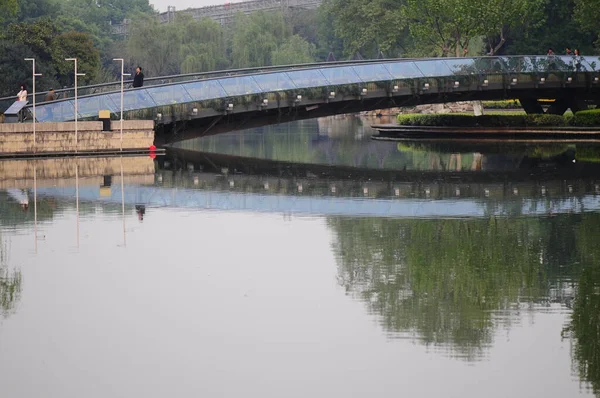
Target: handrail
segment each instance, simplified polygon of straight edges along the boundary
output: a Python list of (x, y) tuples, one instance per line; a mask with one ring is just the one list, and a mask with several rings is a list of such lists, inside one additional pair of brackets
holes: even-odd
[[(124, 91), (142, 90), (152, 87), (162, 87), (189, 83), (198, 81), (200, 76), (207, 78), (209, 80), (219, 79), (223, 77), (236, 76), (235, 72), (241, 72), (245, 75), (257, 75), (271, 73), (275, 71), (309, 70), (333, 68), (342, 65), (350, 65), (373, 64), (392, 62), (403, 62), (430, 61), (434, 60), (442, 62), (448, 60), (489, 59), (513, 59), (536, 58), (550, 59), (556, 57), (569, 57), (565, 55), (546, 56), (548, 55), (524, 55), (522, 56), (492, 56), (470, 57), (402, 58), (349, 61), (342, 61), (322, 63), (297, 64), (281, 66), (271, 66), (255, 68), (245, 68), (237, 69), (175, 75), (157, 77), (146, 79), (149, 81), (156, 81), (173, 79), (178, 78), (195, 77), (195, 79), (189, 80), (183, 80), (146, 86), (139, 88), (128, 88)], [(119, 88), (111, 91), (107, 91), (100, 93), (93, 93), (78, 95), (80, 99), (92, 97), (100, 94), (105, 95), (119, 93)], [(99, 85), (85, 86), (79, 89), (115, 86), (120, 86), (120, 81), (112, 83), (104, 83)], [(73, 97), (67, 97), (55, 100), (54, 103), (68, 101), (73, 99)], [(31, 108), (32, 104), (28, 104), (25, 108)], [(512, 73), (505, 70), (504, 73)], [(71, 89), (65, 89), (61, 91), (67, 91)], [(12, 100), (14, 97), (6, 97)], [(0, 102), (4, 99), (0, 97)], [(583, 61), (586, 58), (581, 57)]]
[[(323, 67), (348, 64), (365, 64), (389, 61), (414, 60), (417, 58), (390, 58), (386, 59), (352, 60), (308, 63), (302, 64), (276, 65), (247, 68), (229, 69), (214, 71), (200, 72), (196, 72), (184, 74), (160, 76), (145, 78), (144, 83), (160, 80), (183, 78), (196, 76), (197, 77), (204, 77), (221, 74), (237, 74), (259, 72), (266, 70), (273, 71), (284, 69), (309, 68), (318, 66)], [(122, 84), (119, 79), (118, 81), (78, 87), (78, 91), (82, 90), (106, 87)], [(75, 87), (69, 87), (53, 91), (58, 94), (70, 91)], [(13, 100), (17, 95), (0, 97), (0, 101)], [(36, 92), (36, 95), (46, 95), (48, 91)], [(133, 82), (133, 78), (129, 80), (124, 80), (125, 85)], [(33, 93), (28, 93), (28, 98), (32, 97)], [(428, 58), (418, 58), (425, 60)]]
[[(384, 62), (396, 62), (403, 61), (412, 62), (416, 61), (439, 60), (466, 59), (475, 58), (479, 59), (504, 57), (509, 58), (540, 57), (547, 57), (543, 55), (495, 56), (465, 57), (442, 57), (408, 58), (390, 58), (359, 60), (349, 60), (325, 62), (318, 62), (298, 64), (264, 66), (260, 67), (242, 68), (203, 72), (196, 72), (184, 74), (149, 77), (144, 79), (145, 83), (169, 79), (185, 78), (195, 76), (199, 78), (222, 74), (242, 74), (265, 71), (287, 70), (288, 69), (303, 68), (324, 67), (340, 65), (365, 64)], [(117, 81), (77, 87), (82, 91), (91, 89), (107, 87), (121, 84), (120, 80)], [(75, 87), (69, 87), (61, 89), (54, 90), (56, 94), (72, 91)], [(0, 97), (0, 102), (13, 100), (16, 96), (12, 96)], [(45, 95), (49, 92), (45, 91), (36, 93), (37, 96)], [(123, 81), (126, 84), (131, 84), (133, 79)], [(28, 93), (28, 98), (32, 97), (33, 93)]]

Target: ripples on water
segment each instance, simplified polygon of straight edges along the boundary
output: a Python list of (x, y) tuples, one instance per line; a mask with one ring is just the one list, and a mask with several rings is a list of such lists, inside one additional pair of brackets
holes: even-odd
[(371, 130), (357, 118), (333, 118), (230, 134), (182, 143), (163, 158), (56, 159), (0, 162), (0, 382), (12, 396), (81, 396), (77, 391), (92, 383), (98, 391), (91, 396), (169, 395), (184, 396), (359, 396), (374, 392), (418, 396), (590, 396), (600, 391), (600, 245), (600, 180), (593, 147), (585, 145), (490, 145), (370, 141)]

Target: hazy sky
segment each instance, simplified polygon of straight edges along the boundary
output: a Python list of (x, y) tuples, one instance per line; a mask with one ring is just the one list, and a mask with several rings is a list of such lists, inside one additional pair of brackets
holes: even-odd
[(195, 8), (210, 5), (217, 5), (227, 3), (231, 3), (238, 2), (241, 0), (150, 0), (149, 2), (157, 9), (161, 12), (166, 11), (168, 6), (175, 6), (177, 10), (182, 10), (188, 8)]

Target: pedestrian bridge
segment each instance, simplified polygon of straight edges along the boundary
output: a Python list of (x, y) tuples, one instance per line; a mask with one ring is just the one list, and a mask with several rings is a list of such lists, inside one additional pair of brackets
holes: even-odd
[[(197, 136), (293, 120), (427, 103), (518, 98), (528, 113), (540, 113), (545, 111), (537, 100), (544, 99), (556, 100), (546, 112), (560, 114), (569, 108), (579, 110), (600, 98), (600, 58), (592, 57), (577, 59), (571, 56), (511, 56), (498, 57), (372, 60), (235, 70), (173, 76), (148, 79), (145, 87), (125, 90), (123, 107), (127, 118), (153, 119), (161, 126), (173, 126), (184, 122), (186, 135)], [(117, 117), (120, 111), (120, 82), (80, 88), (77, 110), (79, 120), (96, 118), (99, 110), (108, 109)], [(36, 110), (37, 122), (58, 122), (75, 120), (75, 104), (72, 90), (64, 90), (66, 98), (52, 102), (38, 102)], [(182, 134), (176, 139), (191, 138)]]

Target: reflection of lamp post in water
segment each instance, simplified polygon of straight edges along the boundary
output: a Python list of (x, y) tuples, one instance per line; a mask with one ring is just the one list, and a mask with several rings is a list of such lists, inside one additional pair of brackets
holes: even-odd
[(84, 76), (86, 74), (78, 73), (77, 62), (77, 58), (66, 58), (65, 61), (74, 61), (74, 112), (75, 130), (76, 152), (78, 145), (78, 83), (77, 85), (78, 80), (78, 76)]
[(125, 248), (126, 246), (126, 231), (125, 210), (125, 205), (124, 184), (124, 175), (123, 171), (122, 156), (120, 159), (120, 166), (121, 188), (122, 209), (123, 229), (123, 244)]
[(32, 97), (33, 121), (32, 119), (33, 125), (33, 143), (34, 153), (36, 150), (36, 77), (43, 75), (39, 73), (36, 73), (35, 62), (35, 58), (25, 58), (24, 60), (28, 61), (32, 61)]
[(76, 187), (76, 215), (77, 235), (77, 248), (79, 248), (79, 237), (80, 233), (79, 226), (79, 185), (78, 168), (78, 164), (76, 164), (75, 167)]
[(37, 254), (38, 245), (37, 236), (38, 236), (37, 231), (37, 167), (35, 159), (34, 162), (33, 168), (34, 176), (34, 228), (34, 241), (35, 253)]
[(123, 119), (124, 97), (124, 76), (130, 76), (130, 74), (125, 74), (124, 71), (124, 59), (120, 58), (116, 58), (112, 61), (116, 61), (121, 63), (121, 76), (120, 99), (120, 142), (121, 140), (120, 148), (122, 152), (123, 134)]

